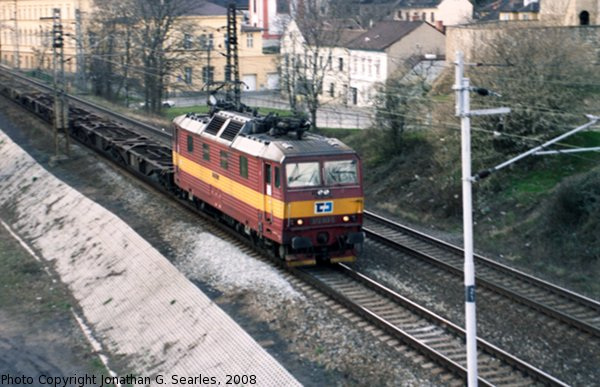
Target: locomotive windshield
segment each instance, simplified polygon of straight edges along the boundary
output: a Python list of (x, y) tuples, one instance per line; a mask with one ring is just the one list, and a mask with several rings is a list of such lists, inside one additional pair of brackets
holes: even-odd
[(286, 165), (287, 186), (291, 188), (298, 187), (304, 187), (321, 185), (321, 182), (319, 170), (319, 162), (303, 162), (301, 163), (291, 163)]
[(357, 164), (357, 160), (338, 160), (334, 161), (324, 161), (324, 177), (326, 185), (351, 184), (358, 184)]
[[(338, 160), (324, 161), (322, 164), (318, 162), (303, 162), (286, 164), (286, 168), (287, 186), (291, 188), (320, 186), (323, 185), (328, 186), (343, 185), (358, 184), (359, 180), (358, 173), (358, 163), (356, 159), (350, 160)], [(322, 174), (320, 170), (321, 165), (323, 169)], [(320, 181), (323, 177), (324, 184)]]

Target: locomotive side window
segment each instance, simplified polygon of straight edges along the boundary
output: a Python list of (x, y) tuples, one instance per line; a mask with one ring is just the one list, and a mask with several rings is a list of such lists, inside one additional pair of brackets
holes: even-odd
[(267, 184), (271, 184), (271, 165), (267, 164), (265, 166), (265, 183)]
[(202, 144), (203, 150), (203, 159), (207, 161), (210, 161), (210, 148), (208, 144), (204, 143)]
[(187, 151), (190, 153), (194, 152), (193, 151), (193, 137), (190, 135), (188, 135), (187, 138)]
[(221, 150), (220, 153), (220, 166), (224, 169), (228, 169), (228, 160), (229, 154), (226, 152)]
[(286, 165), (287, 185), (289, 188), (300, 187), (317, 186), (321, 184), (319, 166), (319, 162), (305, 162), (301, 163), (291, 163)]
[(326, 185), (349, 184), (358, 184), (357, 164), (356, 160), (338, 160), (336, 161), (326, 161), (324, 164), (324, 177)]
[(245, 177), (243, 178), (248, 178), (248, 159), (244, 156), (239, 156), (239, 160), (240, 176)]
[(275, 186), (276, 188), (280, 188), (281, 184), (280, 172), (280, 168), (279, 167), (275, 167)]

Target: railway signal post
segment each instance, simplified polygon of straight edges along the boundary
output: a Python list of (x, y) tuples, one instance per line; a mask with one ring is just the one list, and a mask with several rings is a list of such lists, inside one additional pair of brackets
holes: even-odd
[(475, 272), (473, 256), (473, 231), (472, 208), (472, 184), (475, 179), (471, 173), (471, 149), (470, 126), (470, 116), (505, 114), (509, 113), (510, 109), (504, 108), (477, 110), (470, 111), (470, 97), (469, 92), (472, 90), (469, 79), (464, 77), (464, 60), (462, 52), (456, 52), (456, 61), (455, 84), (453, 88), (456, 93), (456, 116), (461, 117), (461, 142), (462, 176), (463, 213), (464, 253), (465, 314), (467, 362), (467, 381), (469, 387), (478, 386), (476, 316), (475, 289)]

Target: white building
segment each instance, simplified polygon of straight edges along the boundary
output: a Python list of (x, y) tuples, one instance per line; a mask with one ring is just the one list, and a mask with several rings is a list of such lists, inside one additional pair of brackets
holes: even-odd
[(289, 23), (291, 10), (291, 0), (249, 0), (249, 23), (251, 26), (263, 29), (263, 41), (267, 46), (277, 44), (283, 33), (285, 26)]
[[(372, 106), (377, 86), (382, 84), (391, 76), (410, 65), (414, 65), (414, 59), (428, 55), (433, 55), (438, 58), (443, 58), (445, 51), (445, 35), (430, 24), (420, 21), (411, 22), (403, 21), (381, 21), (368, 30), (347, 29), (340, 33), (346, 38), (334, 46), (324, 45), (314, 59), (306, 55), (311, 49), (307, 47), (300, 30), (294, 21), (283, 35), (281, 50), (284, 57), (292, 58), (309, 69), (315, 59), (319, 64), (318, 68), (323, 70), (322, 74), (316, 74), (322, 81), (321, 102), (354, 106)], [(286, 71), (286, 60), (282, 64), (282, 71)], [(289, 58), (288, 65), (292, 62)]]
[(441, 30), (446, 26), (462, 24), (469, 22), (472, 18), (473, 10), (473, 4), (468, 0), (401, 0), (397, 3), (394, 15), (394, 20), (414, 21), (419, 20), (428, 22), (434, 25)]

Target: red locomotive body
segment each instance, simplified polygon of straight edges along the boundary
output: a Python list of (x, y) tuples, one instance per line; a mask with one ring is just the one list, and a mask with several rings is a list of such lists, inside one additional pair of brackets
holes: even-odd
[(217, 210), (222, 218), (257, 241), (273, 248), (277, 254), (291, 265), (313, 264), (318, 260), (337, 262), (355, 260), (357, 247), (363, 242), (362, 224), (363, 196), (360, 158), (356, 153), (338, 140), (310, 134), (292, 136), (273, 129), (277, 121), (266, 122), (260, 118), (235, 112), (220, 111), (210, 117), (191, 115), (177, 117), (174, 121), (173, 144), (174, 183), (200, 206), (208, 205)]

